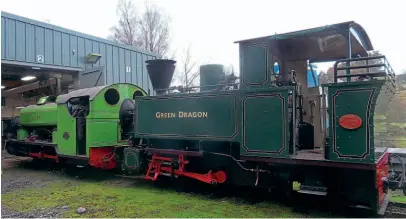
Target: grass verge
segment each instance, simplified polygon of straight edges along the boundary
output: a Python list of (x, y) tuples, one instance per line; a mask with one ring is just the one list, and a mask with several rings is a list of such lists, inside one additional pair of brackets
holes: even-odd
[(402, 191), (401, 190), (397, 190), (395, 191), (391, 191), (391, 201), (393, 202), (402, 203), (406, 203), (406, 196), (404, 196)]
[[(15, 192), (2, 194), (2, 204), (14, 210), (22, 212), (32, 211), (43, 208), (54, 208), (60, 206), (68, 206), (69, 210), (62, 215), (62, 217), (145, 217), (153, 218), (162, 217), (214, 217), (218, 218), (269, 217), (276, 217), (280, 218), (293, 217), (308, 217), (310, 216), (295, 213), (288, 207), (266, 202), (253, 205), (237, 203), (229, 199), (221, 199), (215, 200), (209, 199), (196, 195), (178, 193), (172, 190), (162, 189), (147, 185), (136, 185), (129, 187), (124, 187), (112, 184), (89, 182), (77, 183), (57, 181), (48, 185), (46, 188), (39, 189), (34, 188), (21, 190)], [(81, 206), (87, 209), (86, 213), (79, 215), (75, 210)]]

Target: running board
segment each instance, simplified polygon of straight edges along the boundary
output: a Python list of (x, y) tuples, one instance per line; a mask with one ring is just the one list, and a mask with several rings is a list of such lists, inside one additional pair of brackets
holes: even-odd
[(321, 196), (326, 196), (327, 194), (327, 188), (325, 187), (317, 187), (305, 186), (301, 186), (299, 190), (296, 192), (303, 194), (307, 194)]

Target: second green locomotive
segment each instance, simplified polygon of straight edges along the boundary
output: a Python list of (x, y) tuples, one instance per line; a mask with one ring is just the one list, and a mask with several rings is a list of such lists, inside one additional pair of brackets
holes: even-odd
[(48, 158), (53, 159), (58, 162), (74, 162), (80, 164), (89, 164), (95, 167), (107, 169), (112, 169), (116, 167), (116, 163), (114, 158), (115, 150), (128, 144), (128, 136), (123, 135), (122, 128), (131, 127), (132, 119), (132, 115), (131, 111), (134, 106), (134, 97), (148, 95), (140, 88), (131, 84), (116, 84), (108, 86), (101, 86), (77, 90), (57, 97), (49, 97), (41, 98), (36, 105), (29, 106), (21, 109), (19, 121), (16, 125), (17, 129), (15, 139), (6, 141), (6, 150), (11, 154), (21, 156), (29, 156), (38, 159)]

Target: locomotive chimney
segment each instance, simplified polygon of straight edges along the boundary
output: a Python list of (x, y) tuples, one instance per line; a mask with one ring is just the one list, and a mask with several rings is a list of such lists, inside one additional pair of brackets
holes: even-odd
[(146, 61), (147, 65), (146, 67), (152, 84), (154, 90), (156, 91), (157, 95), (160, 95), (165, 94), (170, 85), (174, 73), (175, 67), (175, 65), (176, 61), (172, 60), (160, 59), (156, 59), (154, 60), (150, 60)]

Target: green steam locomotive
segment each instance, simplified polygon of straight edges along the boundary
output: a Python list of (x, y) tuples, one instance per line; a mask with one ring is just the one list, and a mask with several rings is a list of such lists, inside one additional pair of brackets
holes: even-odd
[[(101, 86), (76, 90), (67, 94), (61, 95), (56, 98), (51, 96), (41, 98), (36, 105), (28, 106), (20, 110), (20, 116), (18, 120), (13, 122), (15, 131), (14, 139), (6, 141), (6, 150), (11, 154), (19, 156), (28, 156), (38, 159), (42, 159), (46, 158), (53, 159), (58, 162), (66, 162), (90, 165), (98, 168), (111, 169), (115, 168), (114, 154), (116, 149), (128, 145), (128, 137), (121, 132), (122, 128), (131, 125), (131, 121), (127, 121), (118, 116), (128, 114), (134, 106), (134, 97), (147, 95), (146, 92), (137, 86), (130, 84), (121, 83), (108, 86)], [(106, 164), (105, 160), (109, 160)]]
[[(255, 187), (276, 191), (284, 195), (293, 193), (293, 182), (300, 183), (299, 193), (326, 197), (344, 205), (366, 208), (376, 213), (383, 213), (389, 200), (388, 187), (403, 187), (404, 181), (395, 181), (388, 171), (390, 154), (386, 151), (377, 153), (375, 149), (380, 146), (375, 142), (374, 117), (384, 113), (395, 90), (395, 74), (384, 56), (368, 56), (373, 47), (364, 29), (358, 23), (346, 22), (306, 30), (239, 41), (240, 69), (240, 81), (236, 84), (236, 77), (203, 74), (200, 87), (184, 89), (182, 93), (172, 93), (169, 87), (174, 71), (176, 62), (172, 60), (149, 60), (146, 64), (151, 81), (157, 95), (150, 96), (137, 86), (128, 84), (117, 84), (74, 91), (57, 97), (54, 102), (46, 99), (36, 105), (22, 109), (16, 139), (7, 141), (6, 149), (10, 154), (68, 162), (75, 161), (106, 169), (121, 169), (126, 175), (144, 175), (145, 179), (155, 181), (169, 177), (188, 177), (211, 185), (230, 184)], [(307, 87), (308, 63), (334, 61), (334, 82), (313, 87)]]

